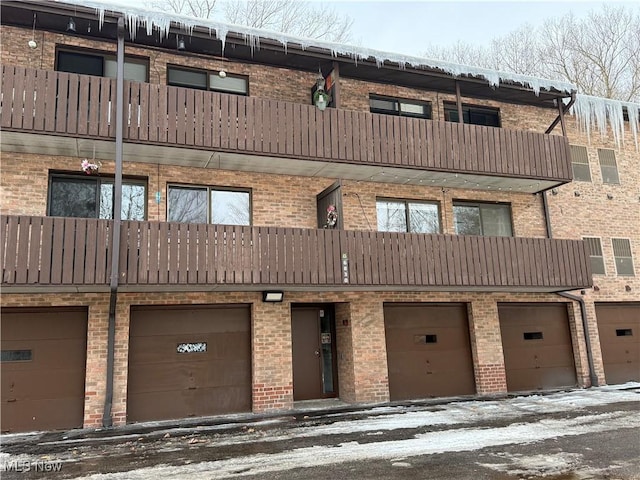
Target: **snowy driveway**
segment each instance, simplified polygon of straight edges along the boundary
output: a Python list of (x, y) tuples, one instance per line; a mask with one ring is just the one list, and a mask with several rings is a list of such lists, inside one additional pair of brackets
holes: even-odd
[(149, 431), (115, 430), (98, 435), (46, 434), (4, 436), (0, 456), (0, 467), (34, 464), (50, 461), (62, 461), (60, 473), (2, 472), (2, 478), (173, 479), (187, 478), (214, 479), (242, 477), (269, 478), (451, 478), (495, 479), (520, 478), (573, 479), (640, 479), (640, 383), (620, 386), (492, 400), (443, 403), (423, 402), (331, 413), (317, 411), (295, 416), (288, 415), (221, 424), (217, 423), (176, 428), (154, 428)]

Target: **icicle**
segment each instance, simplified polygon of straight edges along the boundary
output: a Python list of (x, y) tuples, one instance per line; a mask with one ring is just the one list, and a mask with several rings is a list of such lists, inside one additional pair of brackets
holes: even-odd
[(639, 118), (638, 111), (640, 108), (640, 104), (578, 94), (575, 102), (571, 109), (571, 113), (575, 115), (577, 123), (579, 128), (586, 133), (589, 143), (592, 127), (597, 128), (601, 137), (605, 138), (610, 130), (616, 145), (619, 149), (624, 143), (625, 127), (623, 107), (627, 109), (629, 120), (629, 126), (633, 136), (636, 150), (639, 149), (638, 135), (639, 127)]
[(93, 8), (98, 12), (101, 28), (104, 21), (104, 10), (119, 11), (127, 16), (131, 38), (134, 38), (138, 26), (146, 26), (147, 34), (151, 35), (156, 28), (159, 32), (160, 40), (168, 35), (172, 22), (179, 24), (182, 29), (190, 35), (197, 26), (216, 32), (216, 36), (225, 44), (227, 33), (231, 31), (242, 36), (253, 52), (260, 47), (260, 38), (281, 42), (286, 53), (289, 44), (301, 45), (303, 50), (311, 46), (327, 50), (335, 57), (342, 55), (352, 59), (356, 64), (363, 59), (370, 59), (380, 68), (387, 62), (397, 64), (403, 69), (409, 66), (416, 68), (435, 69), (454, 76), (480, 77), (485, 78), (490, 86), (498, 87), (501, 81), (521, 84), (530, 87), (537, 96), (541, 89), (570, 92), (576, 88), (570, 83), (545, 79), (524, 75), (496, 71), (488, 69), (419, 57), (381, 51), (367, 48), (309, 39), (244, 26), (232, 25), (209, 19), (202, 19), (130, 6), (122, 0), (112, 0), (108, 3), (104, 0), (55, 0), (55, 2)]

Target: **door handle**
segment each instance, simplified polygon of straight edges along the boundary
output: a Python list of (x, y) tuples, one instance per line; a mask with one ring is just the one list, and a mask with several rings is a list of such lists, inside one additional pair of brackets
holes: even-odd
[(315, 352), (314, 352), (317, 357), (320, 357), (320, 352), (319, 350), (315, 350)]
[(7, 403), (12, 403), (16, 402), (16, 399), (14, 398), (13, 399), (9, 399), (8, 398)]

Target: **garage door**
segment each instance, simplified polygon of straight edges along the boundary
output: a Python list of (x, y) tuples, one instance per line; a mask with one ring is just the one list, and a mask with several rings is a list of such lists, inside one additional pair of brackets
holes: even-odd
[(128, 421), (143, 421), (180, 418), (251, 411), (251, 376), (250, 311), (248, 306), (229, 306), (219, 307), (205, 306), (163, 307), (132, 307), (131, 313), (127, 413)]
[(596, 303), (596, 311), (606, 382), (612, 384), (624, 383), (630, 381), (640, 381), (640, 303)]
[(8, 432), (78, 428), (83, 426), (87, 325), (87, 309), (59, 309), (51, 308), (46, 310), (24, 309), (2, 309), (0, 325), (1, 333), (1, 431)]
[(508, 391), (523, 391), (556, 388), (576, 385), (577, 381), (566, 304), (560, 303), (542, 303), (538, 304), (498, 304)]
[(385, 305), (384, 310), (390, 396), (391, 400), (399, 400), (471, 394), (475, 393), (475, 387), (466, 304), (405, 304), (403, 305)]

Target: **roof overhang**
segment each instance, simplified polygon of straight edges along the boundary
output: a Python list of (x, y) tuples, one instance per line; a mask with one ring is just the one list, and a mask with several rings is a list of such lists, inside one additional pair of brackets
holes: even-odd
[[(341, 77), (455, 94), (457, 81), (463, 96), (556, 109), (560, 99), (570, 96), (569, 88), (541, 88), (537, 95), (532, 88), (516, 81), (505, 80), (510, 74), (501, 75), (498, 86), (493, 85), (482, 75), (463, 74), (453, 75), (440, 68), (417, 64), (421, 59), (407, 56), (407, 62), (386, 60), (382, 61), (378, 55), (365, 56), (370, 50), (363, 49), (364, 54), (360, 59), (321, 42), (313, 44), (282, 36), (285, 40), (277, 40), (278, 34), (257, 30), (258, 39), (249, 40), (238, 26), (235, 31), (230, 24), (220, 39), (203, 20), (202, 25), (193, 22), (187, 33), (184, 23), (172, 22), (166, 33), (156, 29), (149, 29), (140, 22), (129, 26), (137, 44), (157, 48), (176, 49), (176, 35), (186, 35), (187, 52), (222, 57), (224, 43), (224, 58), (232, 60), (317, 72), (319, 68), (328, 73), (337, 61)], [(95, 7), (84, 6), (79, 2), (31, 1), (2, 1), (2, 23), (29, 28), (33, 28), (35, 12), (37, 29), (65, 32), (69, 17), (73, 16), (77, 26), (76, 35), (116, 41), (116, 21), (128, 7), (104, 4), (109, 7), (99, 15)], [(492, 76), (500, 73), (487, 70)]]

